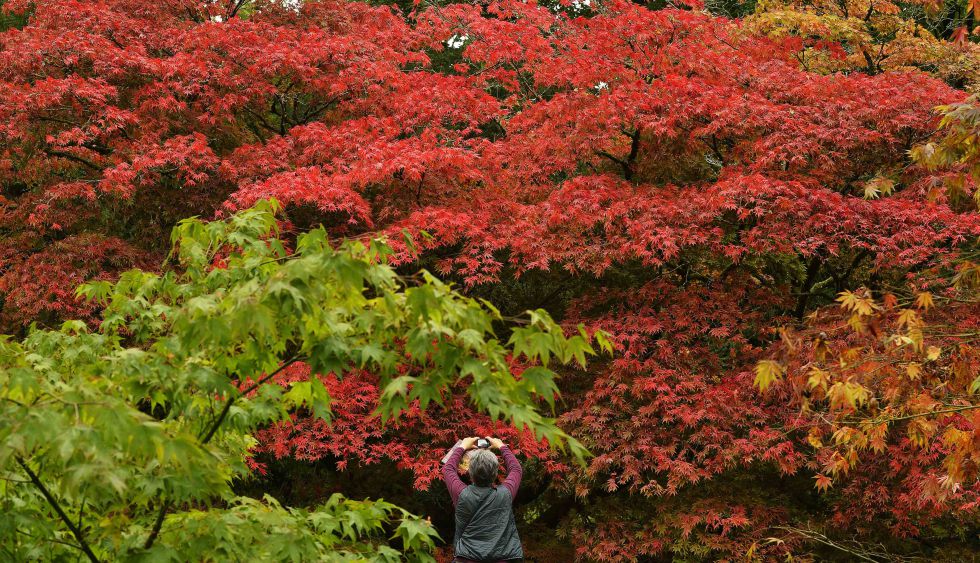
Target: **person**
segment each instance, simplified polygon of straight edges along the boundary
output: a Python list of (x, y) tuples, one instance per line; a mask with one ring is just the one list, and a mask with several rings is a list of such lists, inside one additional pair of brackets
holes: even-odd
[[(489, 447), (499, 450), (504, 460), (507, 473), (501, 486), (495, 486), (499, 468), (498, 458), (490, 449), (477, 447), (478, 437), (470, 437), (458, 441), (443, 459), (443, 476), (455, 509), (454, 563), (509, 563), (523, 561), (523, 552), (515, 521), (512, 505), (522, 479), (522, 466), (506, 444), (500, 439), (488, 437)], [(472, 484), (466, 485), (461, 478), (457, 468), (465, 453), (469, 457), (467, 471)]]

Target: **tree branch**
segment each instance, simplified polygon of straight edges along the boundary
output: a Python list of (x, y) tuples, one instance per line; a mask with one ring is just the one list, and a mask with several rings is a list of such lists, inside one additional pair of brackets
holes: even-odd
[(821, 266), (821, 262), (818, 255), (814, 255), (811, 260), (807, 268), (806, 277), (801, 288), (794, 315), (798, 320), (802, 320), (810, 297), (813, 284)]
[[(301, 360), (302, 356), (296, 355), (282, 363), (279, 367), (240, 392), (239, 397), (245, 396), (280, 373), (288, 367), (296, 362)], [(213, 437), (227, 415), (237, 398), (232, 396), (226, 403), (221, 412), (208, 431), (201, 439), (201, 444), (207, 444)]]
[(606, 151), (600, 150), (594, 152), (598, 155), (609, 159), (616, 163), (622, 168), (625, 179), (631, 181), (634, 173), (633, 166), (638, 155), (641, 133), (641, 129), (639, 126), (634, 132), (623, 131), (631, 140), (630, 153), (624, 158), (620, 158), (613, 155)]
[(150, 534), (144, 544), (143, 549), (147, 550), (151, 548), (159, 534), (162, 528), (163, 521), (171, 506), (171, 501), (165, 500), (157, 516)]
[(600, 150), (595, 152), (597, 155), (602, 156), (611, 160), (621, 166), (625, 167), (626, 163), (625, 161), (607, 152), (607, 151)]
[(230, 19), (236, 17), (241, 8), (243, 7), (247, 0), (236, 0), (232, 6), (232, 8), (228, 14), (226, 19)]
[(101, 167), (86, 159), (73, 154), (53, 149), (43, 148), (44, 152), (50, 156), (63, 158), (86, 166), (94, 170), (101, 170)]
[(51, 493), (42, 483), (36, 473), (33, 472), (20, 456), (14, 456), (17, 462), (29, 477), (32, 483), (38, 488), (49, 504), (54, 510), (72, 533), (78, 542), (80, 548), (93, 563), (100, 563), (99, 559), (93, 552), (85, 540), (82, 530), (74, 524)]
[(624, 176), (630, 182), (633, 178), (634, 170), (633, 170), (635, 161), (638, 155), (642, 128), (639, 127), (630, 135), (631, 139), (631, 148), (624, 167)]
[[(294, 363), (301, 360), (302, 356), (296, 355), (282, 363), (279, 367), (240, 392), (239, 396), (229, 398), (216, 419), (212, 423), (209, 428), (200, 438), (202, 444), (207, 444), (214, 436), (238, 397), (242, 397), (247, 395)], [(144, 549), (150, 549), (159, 535), (166, 516), (172, 505), (171, 501), (165, 500), (158, 514), (150, 533), (144, 545)]]
[(923, 417), (931, 415), (949, 414), (972, 410), (980, 409), (980, 405), (965, 405), (959, 407), (930, 411), (898, 417), (881, 419), (875, 422), (884, 423), (891, 423)]

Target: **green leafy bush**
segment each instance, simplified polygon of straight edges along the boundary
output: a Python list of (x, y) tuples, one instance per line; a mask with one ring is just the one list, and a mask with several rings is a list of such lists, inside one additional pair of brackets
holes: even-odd
[[(260, 500), (235, 496), (231, 484), (248, 473), (246, 459), (252, 431), (302, 408), (329, 420), (331, 398), (317, 376), (280, 387), (272, 378), (295, 362), (307, 362), (314, 374), (366, 369), (379, 375), (384, 390), (377, 407), (382, 421), (391, 420), (416, 400), (423, 407), (442, 400), (448, 386), (464, 385), (474, 405), (498, 418), (507, 419), (581, 458), (586, 450), (536, 409), (541, 400), (552, 402), (556, 388), (549, 360), (584, 362), (593, 349), (585, 331), (568, 338), (543, 311), (531, 312), (506, 345), (496, 338), (491, 325), (501, 317), (493, 307), (461, 295), (426, 272), (407, 281), (385, 263), (391, 251), (382, 241), (346, 241), (334, 247), (323, 228), (299, 236), (292, 252), (277, 234), (278, 203), (266, 200), (221, 222), (184, 221), (173, 231), (173, 252), (162, 274), (130, 270), (115, 283), (97, 282), (79, 288), (79, 293), (105, 306), (97, 332), (77, 320), (64, 323), (60, 330), (34, 330), (22, 341), (0, 340), (0, 477), (0, 553), (15, 560), (68, 560), (83, 552), (90, 560), (183, 561), (431, 560), (436, 533), (428, 522), (384, 501), (351, 501), (336, 495), (312, 510), (287, 509), (269, 497)], [(511, 356), (540, 365), (515, 378), (510, 369)]]

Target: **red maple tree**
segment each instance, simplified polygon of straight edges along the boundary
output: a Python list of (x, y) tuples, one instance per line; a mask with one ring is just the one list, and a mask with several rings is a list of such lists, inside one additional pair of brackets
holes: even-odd
[[(871, 542), (920, 534), (927, 524), (947, 531), (978, 526), (975, 484), (922, 502), (924, 481), (907, 474), (934, 474), (941, 452), (900, 444), (853, 465), (846, 484), (821, 495), (811, 479), (833, 453), (808, 441), (820, 408), (802, 409), (800, 386), (781, 385), (764, 394), (754, 390), (757, 363), (773, 356), (781, 325), (796, 325), (816, 310), (815, 333), (827, 332), (837, 293), (864, 286), (879, 294), (923, 271), (956, 263), (980, 234), (977, 207), (936, 188), (953, 172), (912, 163), (908, 151), (936, 136), (935, 104), (964, 101), (965, 93), (917, 69), (821, 74), (799, 65), (799, 39), (758, 34), (691, 1), (656, 10), (621, 0), (554, 2), (493, 1), (400, 8), (339, 1), (276, 2), (8, 0), (3, 9), (28, 16), (25, 24), (0, 33), (0, 273), (4, 323), (9, 330), (92, 312), (70, 294), (76, 283), (160, 258), (170, 225), (187, 215), (215, 216), (273, 196), (288, 207), (293, 230), (324, 223), (335, 237), (411, 233), (419, 252), (402, 251), (404, 268), (430, 267), (509, 312), (542, 305), (565, 319), (611, 332), (619, 348), (615, 359), (567, 376), (558, 415), (595, 455), (582, 469), (515, 429), (495, 428), (455, 397), (443, 412), (412, 411), (383, 430), (370, 410), (378, 391), (370, 373), (323, 377), (336, 403), (333, 426), (305, 418), (262, 432), (255, 462), (259, 473), (277, 458), (328, 459), (353, 472), (386, 459), (411, 472), (416, 489), (430, 488), (444, 447), (473, 430), (504, 434), (536, 461), (542, 484), (523, 504), (571, 538), (578, 555), (601, 561), (677, 555), (711, 559), (824, 548), (812, 540), (833, 531), (810, 526), (827, 518)], [(975, 332), (976, 307), (949, 313)], [(826, 338), (843, 350), (853, 338), (839, 331)], [(973, 420), (955, 420), (963, 431), (977, 431)]]

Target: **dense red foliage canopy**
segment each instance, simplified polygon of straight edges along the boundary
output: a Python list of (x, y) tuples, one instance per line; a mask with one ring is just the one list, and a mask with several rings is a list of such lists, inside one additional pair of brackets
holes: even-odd
[[(796, 550), (805, 534), (786, 534), (826, 520), (868, 538), (917, 536), (927, 525), (976, 528), (978, 483), (963, 483), (954, 493), (924, 497), (940, 453), (902, 445), (866, 459), (849, 474), (847, 484), (823, 495), (812, 486), (822, 453), (807, 442), (813, 416), (786, 388), (762, 395), (753, 388), (756, 363), (764, 359), (780, 325), (796, 323), (846, 289), (906, 286), (913, 273), (955, 262), (980, 232), (976, 208), (938, 190), (947, 171), (928, 171), (909, 160), (909, 151), (935, 134), (937, 104), (962, 101), (966, 94), (919, 70), (820, 75), (799, 65), (797, 39), (755, 35), (735, 21), (710, 15), (697, 3), (656, 10), (620, 0), (547, 4), (509, 0), (399, 9), (346, 1), (270, 2), (16, 0), (3, 7), (31, 14), (27, 26), (0, 33), (0, 288), (6, 330), (92, 313), (70, 295), (76, 283), (163, 258), (169, 229), (182, 216), (222, 214), (272, 196), (287, 205), (294, 230), (323, 222), (336, 237), (407, 231), (415, 235), (421, 254), (403, 253), (404, 268), (430, 267), (509, 312), (540, 306), (615, 336), (619, 353), (584, 373), (568, 373), (560, 413), (563, 423), (596, 454), (581, 470), (515, 429), (494, 428), (458, 397), (442, 412), (413, 412), (383, 430), (370, 411), (378, 390), (370, 373), (323, 377), (336, 403), (333, 427), (296, 415), (294, 425), (270, 428), (259, 437), (256, 466), (261, 473), (275, 458), (334, 459), (339, 470), (389, 459), (412, 472), (416, 488), (427, 489), (437, 474), (438, 458), (457, 435), (492, 430), (518, 442), (542, 486), (527, 493), (527, 522), (539, 517), (570, 535), (579, 554), (601, 560), (677, 553), (708, 558), (737, 557), (772, 536), (786, 539), (764, 549)], [(977, 310), (961, 311), (975, 331)], [(975, 433), (975, 418), (955, 422)]]

